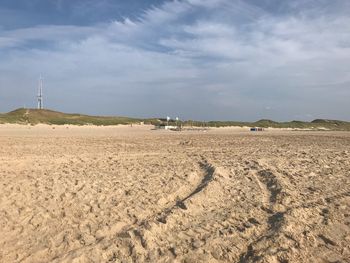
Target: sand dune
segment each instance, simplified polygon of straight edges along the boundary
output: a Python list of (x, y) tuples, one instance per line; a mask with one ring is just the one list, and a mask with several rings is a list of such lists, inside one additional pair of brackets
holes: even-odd
[(350, 133), (332, 132), (303, 132), (277, 131), (258, 133), (247, 132), (243, 129), (216, 129), (206, 132), (177, 132), (151, 131), (149, 126), (127, 127), (112, 127), (32, 126), (2, 125), (0, 132), (0, 262), (350, 262)]

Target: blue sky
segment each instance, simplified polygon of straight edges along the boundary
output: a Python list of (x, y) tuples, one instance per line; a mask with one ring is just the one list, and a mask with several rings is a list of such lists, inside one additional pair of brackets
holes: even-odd
[(245, 120), (249, 121), (265, 118), (277, 120), (311, 120), (317, 118), (324, 118), (350, 120), (350, 1), (344, 0), (181, 0), (176, 1), (104, 0), (0, 0), (0, 112), (5, 112), (22, 106), (35, 107), (39, 74), (44, 76), (45, 107), (56, 110), (101, 115), (121, 115), (142, 117), (165, 116), (179, 116), (183, 119), (218, 120)]

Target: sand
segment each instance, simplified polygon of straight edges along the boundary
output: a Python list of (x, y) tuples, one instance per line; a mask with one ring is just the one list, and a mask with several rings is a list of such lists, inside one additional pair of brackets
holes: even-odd
[(191, 131), (185, 132), (155, 131), (149, 126), (89, 127), (0, 125), (0, 262), (350, 262), (350, 133), (340, 132), (298, 132), (277, 130), (253, 133), (243, 129), (213, 129), (205, 132)]

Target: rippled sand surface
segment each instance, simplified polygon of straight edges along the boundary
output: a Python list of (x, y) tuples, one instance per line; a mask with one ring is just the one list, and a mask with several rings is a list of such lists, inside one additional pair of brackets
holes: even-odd
[(149, 126), (131, 127), (69, 127), (39, 126), (33, 127), (2, 125), (0, 132), (0, 262), (350, 262), (350, 133), (271, 131), (251, 133), (241, 129), (218, 129), (205, 132), (168, 132), (151, 130)]

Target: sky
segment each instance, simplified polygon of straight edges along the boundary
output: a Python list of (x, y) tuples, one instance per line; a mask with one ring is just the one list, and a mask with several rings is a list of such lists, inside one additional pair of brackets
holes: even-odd
[(157, 0), (0, 0), (0, 112), (7, 112), (20, 107), (35, 107), (39, 75), (44, 77), (44, 107), (54, 110), (95, 115), (110, 115), (140, 117), (178, 117), (182, 119), (255, 121), (263, 118), (280, 121), (301, 120), (309, 121), (317, 118), (350, 120), (350, 0), (181, 0), (171, 1)]

